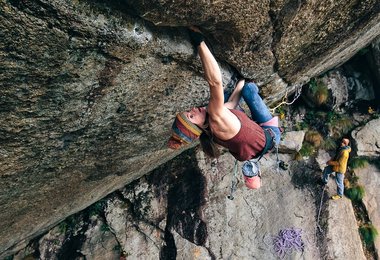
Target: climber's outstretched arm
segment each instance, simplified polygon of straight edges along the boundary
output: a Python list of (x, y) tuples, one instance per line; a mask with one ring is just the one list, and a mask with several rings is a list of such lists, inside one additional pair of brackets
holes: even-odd
[(204, 70), (205, 78), (209, 85), (210, 91), (210, 98), (208, 108), (208, 113), (211, 115), (217, 116), (223, 113), (224, 105), (224, 98), (221, 72), (218, 64), (214, 57), (207, 46), (203, 40), (198, 47), (198, 51), (202, 64)]
[(237, 82), (235, 87), (231, 95), (228, 100), (224, 105), (226, 107), (230, 109), (235, 109), (239, 103), (239, 102), (241, 98), (241, 92), (244, 86), (246, 80), (242, 79)]

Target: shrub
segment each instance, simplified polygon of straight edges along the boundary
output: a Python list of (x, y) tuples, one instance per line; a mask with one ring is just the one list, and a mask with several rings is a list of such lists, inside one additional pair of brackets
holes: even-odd
[(59, 231), (61, 234), (65, 234), (67, 232), (72, 231), (75, 227), (77, 223), (77, 220), (76, 220), (74, 215), (67, 217), (65, 220), (60, 223), (59, 224), (58, 229), (59, 227)]
[(354, 201), (358, 202), (362, 200), (365, 194), (365, 190), (363, 186), (361, 185), (356, 185), (346, 190), (346, 194), (348, 198), (349, 198), (353, 201)]
[(300, 122), (296, 122), (295, 126), (294, 127), (296, 131), (298, 131), (308, 129), (308, 124), (306, 122), (302, 121)]
[(317, 89), (315, 93), (314, 92), (316, 103), (319, 105), (321, 105), (327, 102), (329, 92), (327, 86), (323, 84), (319, 84)]
[(368, 161), (364, 158), (355, 157), (354, 159), (353, 157), (353, 159), (349, 161), (349, 167), (353, 169), (355, 169), (364, 168), (368, 166)]
[(284, 108), (285, 107), (279, 106), (279, 107), (275, 109), (277, 110), (275, 110), (279, 116), (280, 119), (283, 120), (285, 118), (286, 112)]
[(339, 137), (344, 135), (348, 133), (352, 129), (354, 125), (352, 119), (347, 116), (331, 115), (330, 119), (329, 117), (328, 123), (329, 129), (333, 136)]
[(316, 104), (319, 105), (326, 103), (329, 93), (327, 86), (320, 80), (312, 79), (309, 84), (310, 89), (313, 95), (313, 98)]
[(59, 226), (59, 231), (61, 234), (65, 234), (67, 232), (68, 228), (69, 228), (67, 223), (64, 221), (60, 223)]
[(89, 214), (90, 218), (92, 216), (101, 215), (104, 210), (105, 205), (105, 201), (106, 200), (102, 199), (97, 202), (91, 205), (88, 209)]
[(377, 231), (376, 227), (371, 224), (364, 224), (366, 225), (362, 225), (359, 229), (359, 231), (364, 241), (367, 245), (373, 243), (378, 235), (378, 231)]
[(297, 161), (301, 161), (302, 160), (302, 156), (300, 152), (297, 152), (295, 155), (295, 160)]
[(110, 230), (110, 227), (106, 224), (102, 224), (100, 227), (100, 231), (104, 233), (107, 232), (111, 231)]
[(326, 150), (335, 150), (337, 148), (337, 144), (336, 144), (335, 140), (330, 137), (325, 138), (327, 139), (322, 140), (322, 142), (321, 147)]
[(313, 145), (308, 142), (304, 142), (301, 149), (300, 149), (299, 153), (303, 156), (309, 156), (314, 154), (315, 153), (315, 149)]
[(311, 144), (315, 147), (319, 147), (321, 144), (323, 140), (323, 138), (319, 132), (314, 130), (309, 130), (305, 135), (305, 141), (306, 141)]
[(350, 177), (350, 181), (355, 184), (358, 182), (359, 178), (356, 174), (354, 174)]
[(349, 180), (346, 178), (345, 177), (343, 182), (344, 184), (344, 188), (347, 189), (351, 188), (352, 184), (351, 184), (350, 180)]

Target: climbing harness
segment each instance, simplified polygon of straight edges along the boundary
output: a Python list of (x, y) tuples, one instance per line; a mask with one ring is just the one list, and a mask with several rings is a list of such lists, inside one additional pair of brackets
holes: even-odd
[(230, 195), (227, 196), (228, 199), (233, 200), (234, 198), (234, 194), (236, 190), (237, 184), (237, 174), (238, 164), (238, 160), (235, 160), (235, 162), (233, 170), (233, 174), (231, 182)]
[(325, 189), (326, 187), (326, 185), (323, 186), (323, 190), (322, 192), (320, 204), (318, 212), (317, 221), (317, 228), (319, 232), (323, 234), (324, 233), (320, 225), (319, 224), (320, 215), (323, 201)]

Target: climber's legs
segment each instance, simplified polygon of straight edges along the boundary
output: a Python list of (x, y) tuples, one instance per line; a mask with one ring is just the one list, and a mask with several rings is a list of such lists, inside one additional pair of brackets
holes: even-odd
[[(260, 96), (258, 92), (258, 88), (255, 83), (251, 82), (247, 82), (244, 86), (242, 90), (242, 96), (249, 108), (251, 113), (251, 118), (259, 124), (264, 123), (272, 119), (273, 117), (270, 112), (268, 108)], [(275, 141), (277, 145), (280, 141), (281, 133), (278, 127), (272, 126), (263, 126), (263, 128), (271, 128), (275, 135)]]
[(337, 194), (342, 197), (344, 192), (344, 181), (343, 183), (344, 178), (344, 174), (340, 173), (336, 173), (336, 178), (337, 190)]
[(252, 120), (256, 121), (258, 124), (266, 122), (273, 118), (268, 108), (258, 93), (258, 87), (253, 82), (249, 82), (244, 84), (244, 86), (242, 90), (242, 96), (250, 109), (251, 115)]
[(333, 171), (332, 170), (332, 166), (326, 166), (323, 171), (323, 173), (322, 180), (323, 184), (327, 184), (329, 180), (330, 175)]

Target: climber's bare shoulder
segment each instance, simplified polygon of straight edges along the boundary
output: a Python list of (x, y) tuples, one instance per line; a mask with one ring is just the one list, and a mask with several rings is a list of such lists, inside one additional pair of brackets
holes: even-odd
[(228, 108), (223, 106), (223, 108), (216, 114), (209, 114), (209, 121), (210, 127), (212, 131), (215, 136), (222, 140), (226, 140), (230, 139), (236, 135), (240, 130), (241, 126), (240, 120), (236, 117), (236, 115), (231, 112)]

